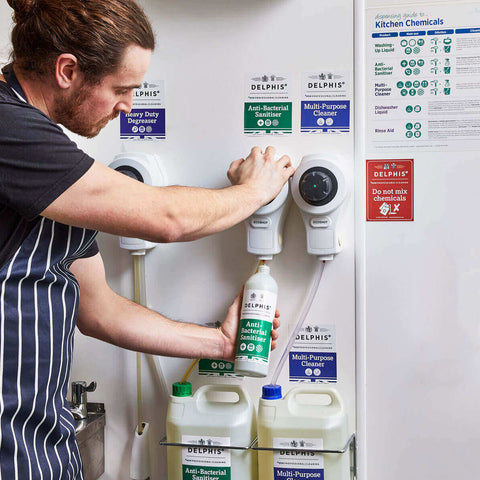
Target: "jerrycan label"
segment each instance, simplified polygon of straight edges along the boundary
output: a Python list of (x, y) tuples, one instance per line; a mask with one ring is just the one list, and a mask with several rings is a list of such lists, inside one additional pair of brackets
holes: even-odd
[(231, 460), (230, 451), (220, 447), (230, 445), (230, 437), (222, 437), (198, 436), (182, 435), (182, 443), (187, 444), (191, 444), (191, 446), (182, 448), (182, 480), (231, 480)]
[(253, 361), (260, 363), (268, 363), (269, 354), (270, 338), (275, 311), (276, 303), (276, 294), (265, 290), (251, 289), (244, 292), (237, 344), (236, 359)]
[(324, 469), (323, 454), (310, 451), (309, 449), (319, 450), (323, 448), (323, 439), (301, 438), (273, 438), (273, 448), (284, 449), (273, 453), (274, 480), (293, 480), (297, 479), (320, 480), (324, 480)]

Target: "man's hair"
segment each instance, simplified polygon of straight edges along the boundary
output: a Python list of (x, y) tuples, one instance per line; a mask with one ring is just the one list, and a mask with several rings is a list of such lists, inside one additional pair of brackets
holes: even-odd
[(63, 53), (73, 54), (77, 58), (80, 69), (85, 76), (88, 82), (95, 83), (101, 80), (104, 76), (115, 72), (120, 65), (125, 49), (131, 45), (137, 45), (146, 49), (154, 50), (155, 41), (150, 22), (143, 11), (134, 0), (6, 0), (14, 10), (13, 19), (15, 24), (12, 33), (12, 59), (20, 70), (27, 74), (40, 75), (53, 74), (55, 62), (58, 56)]

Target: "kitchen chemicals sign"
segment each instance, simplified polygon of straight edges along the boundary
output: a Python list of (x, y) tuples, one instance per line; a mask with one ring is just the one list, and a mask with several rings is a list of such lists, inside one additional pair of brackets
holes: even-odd
[(121, 111), (120, 120), (120, 138), (123, 140), (146, 140), (165, 139), (166, 135), (165, 93), (165, 87), (164, 80), (152, 83), (144, 82), (140, 88), (134, 90), (132, 109), (128, 115)]
[(253, 135), (276, 134), (290, 134), (292, 131), (292, 112), (291, 89), (291, 80), (288, 75), (267, 72), (256, 74), (246, 76), (246, 93), (244, 105), (244, 133)]
[(407, 5), (400, 7), (385, 7), (368, 10), (366, 20), (368, 35), (366, 46), (366, 95), (367, 105), (366, 148), (367, 152), (404, 149), (408, 151), (455, 151), (476, 150), (480, 149), (480, 23), (478, 3), (445, 2), (441, 5)]

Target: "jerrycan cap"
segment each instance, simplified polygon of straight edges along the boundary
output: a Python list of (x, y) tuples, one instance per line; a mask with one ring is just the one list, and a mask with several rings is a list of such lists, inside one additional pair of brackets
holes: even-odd
[(282, 397), (282, 390), (280, 385), (279, 385), (267, 384), (269, 385), (264, 385), (262, 389), (262, 399), (270, 400), (281, 399)]
[(173, 396), (178, 397), (185, 397), (192, 396), (192, 387), (191, 383), (187, 382), (183, 383), (179, 382), (175, 382), (173, 385)]

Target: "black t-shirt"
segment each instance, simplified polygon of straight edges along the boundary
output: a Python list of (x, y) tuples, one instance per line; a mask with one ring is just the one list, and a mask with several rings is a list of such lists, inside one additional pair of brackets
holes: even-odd
[[(93, 164), (94, 160), (78, 148), (65, 134), (59, 126), (39, 110), (24, 101), (25, 96), (13, 72), (13, 68), (9, 64), (2, 71), (9, 84), (0, 81), (0, 268), (13, 255), (39, 219), (40, 213), (83, 175)], [(85, 256), (91, 256), (99, 252), (96, 242)]]

